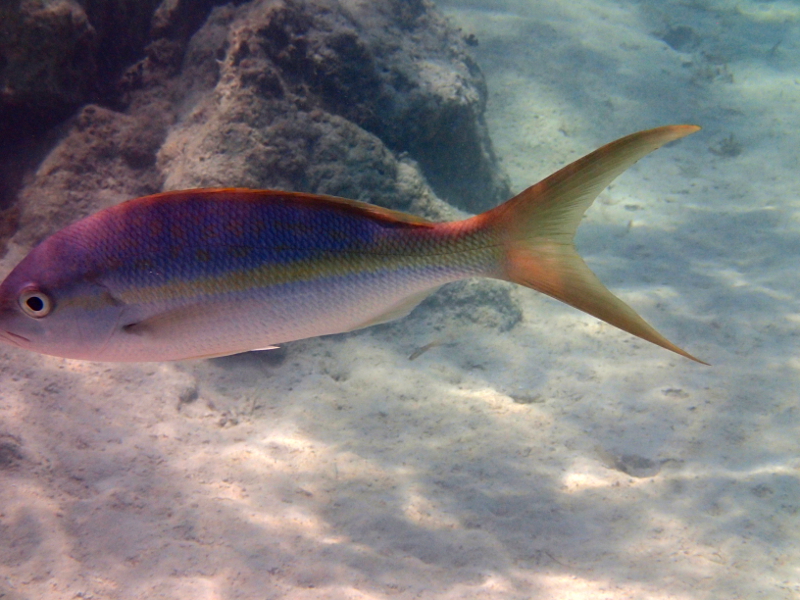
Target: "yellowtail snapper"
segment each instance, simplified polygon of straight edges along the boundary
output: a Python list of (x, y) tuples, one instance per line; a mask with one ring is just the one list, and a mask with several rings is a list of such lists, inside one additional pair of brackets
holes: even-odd
[(204, 189), (168, 192), (131, 200), (96, 213), (57, 232), (33, 249), (0, 284), (0, 341), (47, 355), (99, 361), (160, 361), (230, 355), (303, 338), (354, 330), (402, 317), (443, 284), (470, 277), (489, 277), (510, 281), (538, 290), (644, 339), (693, 360), (698, 360), (669, 341), (602, 285), (575, 251), (573, 239), (584, 212), (611, 181), (649, 152), (700, 129), (694, 125), (666, 126), (633, 134), (595, 150), (494, 209), (462, 221), (436, 223), (414, 216), (351, 200), (300, 193), (241, 189)]

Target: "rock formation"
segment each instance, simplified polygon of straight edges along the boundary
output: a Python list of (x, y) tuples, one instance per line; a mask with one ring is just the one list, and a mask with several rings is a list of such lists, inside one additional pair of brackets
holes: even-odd
[(438, 197), (465, 211), (478, 212), (506, 198), (509, 189), (496, 164), (483, 118), (486, 99), (485, 82), (462, 37), (427, 0), (259, 0), (243, 3), (119, 0), (19, 0), (0, 7), (0, 110), (2, 137), (0, 172), (5, 174), (0, 196), (0, 236), (18, 230), (13, 242), (24, 249), (73, 220), (121, 200), (166, 189), (211, 186), (269, 187), (339, 195), (442, 218), (448, 210)]

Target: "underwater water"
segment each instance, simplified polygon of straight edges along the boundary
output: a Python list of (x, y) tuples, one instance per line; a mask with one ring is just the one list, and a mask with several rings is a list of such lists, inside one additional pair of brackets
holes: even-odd
[[(800, 212), (797, 140), (800, 122), (800, 3), (787, 1), (441, 0), (435, 4), (467, 37), (488, 89), (486, 121), (498, 160), (515, 193), (608, 141), (639, 130), (666, 124), (697, 123), (703, 130), (647, 157), (615, 181), (590, 208), (576, 237), (579, 251), (603, 282), (676, 343), (710, 364), (702, 366), (649, 344), (527, 289), (499, 282), (470, 282), (454, 293), (443, 290), (404, 320), (348, 334), (293, 342), (277, 350), (212, 360), (132, 364), (94, 363), (47, 357), (4, 346), (0, 352), (0, 598), (292, 598), (715, 599), (800, 597), (800, 415), (797, 408), (800, 385)], [(13, 246), (0, 265), (4, 277), (23, 254)], [(176, 163), (167, 149), (158, 164)], [(114, 202), (116, 185), (102, 180)]]

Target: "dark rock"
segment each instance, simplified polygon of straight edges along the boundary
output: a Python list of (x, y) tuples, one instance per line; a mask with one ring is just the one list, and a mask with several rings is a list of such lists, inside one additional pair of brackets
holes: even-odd
[(97, 83), (96, 49), (98, 44), (96, 31), (81, 6), (70, 0), (52, 0), (47, 2), (17, 1), (0, 3), (0, 103), (0, 137), (6, 139), (38, 131), (59, 121), (88, 99)]
[[(486, 99), (485, 81), (468, 53), (461, 33), (451, 28), (427, 1), (403, 2), (391, 1), (345, 4), (335, 0), (311, 2), (287, 1), (258, 1), (244, 6), (232, 28), (232, 48), (228, 57), (232, 68), (242, 70), (243, 83), (254, 83), (263, 94), (278, 98), (288, 90), (304, 109), (318, 108), (347, 119), (379, 137), (394, 152), (407, 152), (417, 161), (437, 194), (463, 209), (478, 212), (507, 198), (508, 186), (498, 170), (483, 118)], [(255, 81), (251, 73), (262, 74)]]
[[(167, 188), (219, 185), (296, 189), (363, 199), (402, 209), (410, 204), (392, 192), (396, 158), (387, 149), (408, 153), (420, 166), (428, 181), (444, 185), (434, 190), (447, 199), (459, 198), (458, 206), (478, 210), (506, 198), (507, 189), (497, 169), (482, 119), (485, 97), (482, 76), (467, 57), (460, 36), (452, 32), (426, 2), (412, 3), (393, 13), (394, 2), (377, 2), (348, 9), (333, 0), (312, 3), (266, 0), (232, 8), (218, 7), (190, 42), (183, 73), (194, 73), (185, 88), (202, 81), (215, 88), (199, 96), (192, 113), (174, 128), (161, 154)], [(208, 72), (209, 56), (218, 68)], [(409, 39), (409, 27), (418, 33)]]
[[(25, 458), (22, 449), (22, 439), (16, 435), (0, 432), (0, 471), (13, 469), (17, 467), (21, 461)], [(0, 595), (1, 600), (3, 595)]]
[(15, 242), (26, 247), (32, 245), (51, 233), (84, 216), (128, 198), (160, 191), (161, 182), (155, 167), (155, 156), (165, 134), (166, 126), (157, 114), (127, 115), (89, 104), (64, 127), (63, 137), (40, 165), (31, 181), (20, 193), (19, 206), (21, 210), (20, 231), (15, 237)]
[[(506, 198), (507, 187), (494, 159), (483, 119), (486, 91), (481, 73), (467, 53), (465, 41), (426, 0), (357, 2), (338, 0), (258, 0), (238, 5), (209, 0), (193, 3), (177, 0), (137, 2), (130, 0), (53, 0), (37, 4), (32, 1), (11, 4), (17, 20), (35, 5), (68, 12), (75, 24), (62, 55), (81, 41), (88, 50), (73, 89), (53, 87), (58, 93), (48, 101), (31, 86), (29, 95), (18, 94), (20, 107), (80, 106), (75, 115), (49, 132), (49, 151), (17, 192), (15, 183), (4, 193), (19, 196), (16, 205), (0, 199), (6, 222), (20, 222), (15, 244), (26, 247), (73, 220), (124, 199), (168, 189), (202, 186), (270, 187), (346, 196), (440, 218), (453, 215), (435, 194), (475, 212)], [(120, 71), (112, 91), (97, 92), (101, 75)], [(0, 64), (4, 77), (10, 77), (22, 63), (18, 60)], [(95, 93), (106, 99), (105, 106), (85, 103)], [(52, 63), (52, 81), (57, 83), (60, 63)], [(126, 39), (128, 27), (138, 28), (136, 34)], [(11, 45), (24, 55), (31, 48)], [(114, 37), (120, 38), (120, 48), (112, 49)]]
[(166, 55), (173, 66), (179, 67), (186, 41), (202, 24), (212, 7), (223, 0), (14, 0), (4, 0), (0, 5), (0, 111), (0, 123), (7, 124), (0, 132), (4, 136), (36, 133), (56, 124), (88, 101), (113, 105), (118, 94), (117, 82), (124, 71), (139, 61), (149, 59), (163, 62)]

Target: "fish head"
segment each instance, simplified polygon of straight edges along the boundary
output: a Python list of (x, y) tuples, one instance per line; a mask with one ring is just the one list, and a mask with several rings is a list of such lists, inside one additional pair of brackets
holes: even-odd
[(98, 360), (112, 335), (119, 327), (123, 306), (117, 301), (104, 283), (95, 263), (90, 259), (91, 251), (57, 235), (49, 238), (31, 251), (12, 271), (0, 285), (0, 342), (44, 354), (68, 358)]

